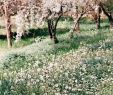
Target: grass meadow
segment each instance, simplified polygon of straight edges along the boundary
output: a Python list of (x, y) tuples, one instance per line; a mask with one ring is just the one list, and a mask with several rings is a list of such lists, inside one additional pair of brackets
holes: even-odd
[(53, 44), (53, 41), (50, 40), (47, 30), (47, 26), (45, 24), (43, 28), (34, 29), (30, 29), (31, 34), (27, 36), (22, 38), (22, 40), (18, 43), (13, 43), (13, 48), (8, 50), (7, 45), (6, 36), (1, 32), (5, 29), (1, 27), (0, 46), (0, 95), (113, 95), (113, 31), (109, 31), (109, 24), (107, 20), (105, 20), (101, 21), (101, 29), (98, 30), (94, 27), (96, 27), (95, 22), (88, 19), (82, 19), (80, 23), (81, 31), (80, 33), (74, 33), (74, 37), (70, 39), (69, 34), (70, 36), (70, 30), (73, 23), (74, 22), (70, 19), (66, 19), (65, 21), (64, 17), (59, 23), (57, 29), (57, 35), (59, 40), (59, 44)]

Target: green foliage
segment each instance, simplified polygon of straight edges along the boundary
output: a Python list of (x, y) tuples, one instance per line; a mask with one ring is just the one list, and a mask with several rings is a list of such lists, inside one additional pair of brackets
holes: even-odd
[(103, 3), (104, 1), (104, 5), (108, 12), (109, 12), (113, 11), (113, 7), (112, 4), (113, 6), (113, 1), (111, 0), (104, 0)]
[[(67, 36), (69, 36), (68, 30), (69, 32), (69, 27), (71, 26), (71, 22), (69, 22), (61, 21), (59, 26), (58, 27), (58, 33), (59, 43), (55, 45), (54, 46), (52, 42), (46, 34), (43, 36), (39, 32), (40, 36), (35, 38), (36, 42), (32, 44), (22, 48), (14, 49), (16, 50), (11, 50), (4, 55), (5, 56), (0, 57), (0, 95), (112, 95), (113, 93), (113, 38), (113, 32), (109, 32), (109, 30), (107, 26), (107, 23), (102, 23), (103, 30), (102, 28), (98, 32), (95, 28), (94, 30), (94, 24), (89, 21), (88, 21), (86, 25), (85, 23), (81, 24), (81, 33), (79, 34), (75, 33), (73, 38), (71, 39)], [(26, 41), (28, 41), (32, 39), (32, 37), (25, 40), (24, 39), (25, 43), (30, 43)], [(35, 32), (37, 31), (35, 30), (31, 30), (31, 31)]]

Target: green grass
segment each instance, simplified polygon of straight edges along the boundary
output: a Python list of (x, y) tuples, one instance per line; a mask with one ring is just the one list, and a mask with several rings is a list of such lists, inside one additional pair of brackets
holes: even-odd
[(0, 95), (112, 95), (113, 93), (113, 37), (113, 32), (109, 32), (108, 22), (106, 21), (101, 21), (102, 28), (100, 30), (96, 30), (94, 22), (84, 19), (81, 22), (81, 33), (74, 33), (74, 36), (71, 40), (69, 36), (70, 35), (69, 31), (72, 24), (72, 20), (68, 19), (66, 22), (64, 18), (62, 18), (62, 19), (59, 23), (57, 31), (57, 35), (59, 40), (59, 44), (53, 44), (53, 41), (50, 40), (47, 32), (47, 28), (37, 29), (31, 29), (30, 31), (32, 32), (30, 36), (24, 37), (20, 42), (16, 44), (16, 43), (13, 44), (13, 48), (7, 50), (6, 45), (6, 40), (0, 40), (0, 44), (1, 44), (0, 48), (6, 48), (6, 49), (2, 55), (2, 57), (0, 54)]
[[(35, 38), (39, 37), (40, 39), (40, 37), (47, 38), (49, 36), (48, 31), (49, 30), (45, 27), (46, 28), (32, 29), (29, 30), (31, 34), (27, 36), (23, 37), (22, 41), (18, 43), (17, 44), (13, 43), (13, 48), (17, 48), (29, 45), (33, 43), (34, 43), (35, 39)], [(73, 23), (73, 22), (70, 18), (65, 21), (65, 18), (62, 18), (62, 19), (59, 23), (58, 25), (57, 32), (58, 37), (60, 37), (60, 35), (64, 34), (69, 33), (70, 30)], [(81, 26), (81, 30), (80, 30), (83, 35), (86, 33), (88, 34), (91, 33), (93, 34), (94, 31), (94, 33), (98, 30), (95, 30), (96, 25), (93, 23), (95, 22), (87, 19), (86, 21), (86, 19), (82, 19), (80, 23), (81, 23), (80, 28)], [(104, 37), (103, 30), (104, 28), (104, 32), (109, 31), (108, 23), (107, 21), (105, 22), (101, 21), (102, 30), (101, 28), (100, 31), (103, 32), (98, 35), (97, 36), (99, 37), (92, 39), (89, 38), (89, 40), (91, 40), (91, 43), (96, 39), (97, 41), (101, 39), (105, 39), (102, 37)], [(3, 34), (2, 36), (1, 32), (4, 30), (2, 29), (0, 33), (0, 34), (1, 34), (0, 38), (0, 48), (7, 48), (7, 43), (6, 36), (5, 38)], [(73, 39), (76, 40), (80, 38), (78, 36), (78, 38), (76, 37)], [(84, 40), (88, 40), (86, 39), (84, 38)], [(89, 37), (91, 36), (89, 35), (88, 35)], [(96, 37), (96, 36), (97, 35), (93, 36)], [(101, 36), (101, 37), (99, 36), (100, 34)], [(68, 42), (70, 43), (71, 42), (67, 41)], [(15, 30), (14, 28), (13, 30)], [(87, 36), (86, 37), (87, 39)], [(14, 43), (14, 40), (13, 41)], [(72, 43), (73, 45), (73, 42)]]

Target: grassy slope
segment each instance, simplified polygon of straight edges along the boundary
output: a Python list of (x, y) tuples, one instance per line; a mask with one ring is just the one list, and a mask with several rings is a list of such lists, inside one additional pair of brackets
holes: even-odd
[[(58, 30), (58, 37), (60, 42), (58, 44), (54, 45), (47, 35), (41, 37), (37, 37), (35, 43), (32, 44), (24, 47), (16, 48), (18, 49), (7, 50), (2, 55), (0, 59), (0, 81), (1, 79), (0, 88), (0, 95), (2, 95), (6, 92), (6, 95), (20, 95), (18, 94), (25, 95), (44, 95), (45, 92), (48, 95), (97, 95), (112, 95), (113, 93), (113, 59), (113, 51), (112, 53), (113, 45), (113, 36), (112, 38), (113, 33), (108, 31), (110, 30), (106, 27), (108, 23), (102, 23), (103, 28), (98, 31), (95, 28), (94, 30), (95, 26), (94, 24), (90, 22), (81, 24), (81, 33), (76, 35), (75, 35), (73, 39), (69, 39), (69, 33), (68, 33), (71, 22), (66, 22), (64, 21), (59, 23)], [(25, 41), (32, 40), (32, 38), (29, 38)]]

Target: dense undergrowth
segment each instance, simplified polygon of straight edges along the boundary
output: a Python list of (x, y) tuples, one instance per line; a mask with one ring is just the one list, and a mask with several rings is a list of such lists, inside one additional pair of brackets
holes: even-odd
[(62, 30), (57, 31), (62, 33), (58, 33), (59, 43), (55, 45), (53, 43), (48, 37), (49, 36), (40, 37), (36, 37), (34, 43), (30, 45), (20, 48), (13, 50), (8, 51), (0, 57), (0, 95), (112, 95), (113, 93), (113, 32), (109, 32), (109, 30), (107, 26), (106, 28), (107, 23), (102, 23), (103, 28), (98, 31), (99, 30), (94, 29), (95, 27), (93, 23), (85, 23), (81, 24), (81, 33), (79, 34), (75, 34), (73, 38), (71, 39), (69, 38), (69, 34), (68, 32), (69, 28), (65, 28), (66, 26), (64, 25), (70, 26), (72, 22), (67, 22), (63, 21), (59, 23), (59, 29), (62, 28)]

